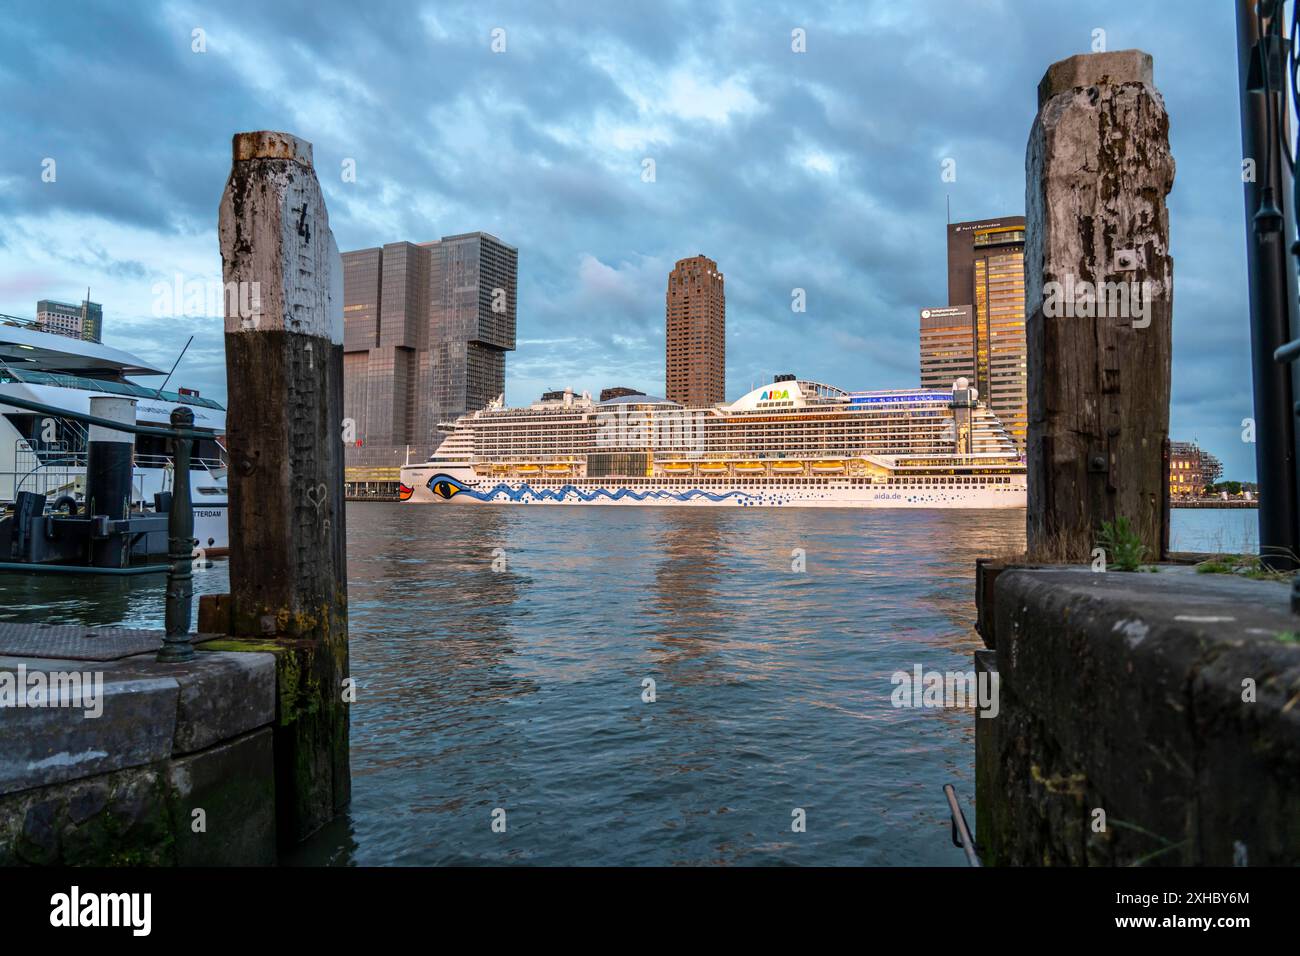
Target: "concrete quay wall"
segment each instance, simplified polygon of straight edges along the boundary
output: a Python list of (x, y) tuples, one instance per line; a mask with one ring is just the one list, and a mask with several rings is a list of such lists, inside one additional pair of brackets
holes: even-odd
[(1300, 619), (1290, 614), (1288, 585), (1163, 565), (1156, 573), (1093, 572), (1085, 568), (1004, 569), (996, 577), (991, 609), (985, 592), (981, 618), (988, 650), (976, 653), (977, 669), (999, 673), (1000, 709), (997, 718), (976, 718), (976, 841), (989, 865), (1294, 865), (1300, 862)]
[[(275, 863), (277, 842), (273, 730), (277, 715), (276, 655), (262, 652), (207, 651), (182, 664), (159, 664), (152, 651), (136, 653), (142, 645), (161, 642), (161, 634), (114, 629), (10, 626), (0, 640), (0, 774), (0, 865), (238, 865)], [(57, 686), (61, 675), (79, 674), (90, 688), (97, 676), (102, 686), (91, 709), (84, 693), (75, 706), (46, 706), (36, 688)], [(10, 653), (16, 644), (77, 656), (48, 657)], [(21, 675), (26, 696), (20, 706), (1, 689), (16, 686)]]

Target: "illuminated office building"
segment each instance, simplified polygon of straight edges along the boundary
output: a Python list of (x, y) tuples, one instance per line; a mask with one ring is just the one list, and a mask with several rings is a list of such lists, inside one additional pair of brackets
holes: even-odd
[(1023, 454), (1027, 435), (1027, 350), (1024, 290), (1024, 217), (1018, 216), (992, 220), (957, 223), (948, 225), (948, 279), (950, 307), (970, 306), (970, 348), (973, 359), (973, 382), (981, 398), (1001, 420)]

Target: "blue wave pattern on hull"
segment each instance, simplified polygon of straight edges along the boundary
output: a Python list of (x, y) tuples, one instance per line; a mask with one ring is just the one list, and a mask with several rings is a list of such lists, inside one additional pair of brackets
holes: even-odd
[(667, 499), (685, 501), (703, 497), (715, 502), (721, 502), (732, 498), (749, 499), (754, 496), (737, 491), (715, 494), (698, 489), (675, 493), (661, 490), (640, 492), (622, 488), (612, 492), (603, 488), (587, 493), (570, 484), (556, 489), (535, 489), (526, 483), (516, 488), (502, 482), (488, 491), (477, 491), (448, 475), (440, 473), (429, 478), (427, 486), (434, 494), (446, 500), (461, 494), (480, 501), (490, 501), (502, 493), (510, 501), (522, 501), (527, 494), (538, 500), (552, 500), (559, 501), (571, 494), (580, 500), (589, 502), (601, 498), (616, 500), (627, 498), (638, 501)]

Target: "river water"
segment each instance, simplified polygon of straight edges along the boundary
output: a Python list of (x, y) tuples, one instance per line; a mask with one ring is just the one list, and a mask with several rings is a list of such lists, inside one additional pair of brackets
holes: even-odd
[[(979, 640), (972, 630), (974, 560), (1023, 549), (1022, 511), (843, 511), (818, 509), (409, 507), (380, 502), (347, 506), (351, 667), (358, 691), (351, 712), (353, 803), (350, 812), (303, 847), (292, 862), (315, 864), (964, 864), (950, 840), (942, 784), (955, 783), (973, 826), (973, 710), (894, 708), (891, 698), (897, 671), (968, 671)], [(163, 582), (156, 577), (113, 580), (0, 576), (0, 619), (161, 627)], [(1174, 510), (1173, 548), (1243, 550), (1253, 539), (1254, 511)], [(227, 589), (225, 563), (195, 575), (200, 593)]]

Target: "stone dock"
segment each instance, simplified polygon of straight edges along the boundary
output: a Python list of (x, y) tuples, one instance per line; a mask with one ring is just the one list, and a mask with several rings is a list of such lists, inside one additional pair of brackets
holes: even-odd
[(277, 851), (276, 796), (273, 738), (280, 703), (275, 653), (222, 650), (230, 645), (224, 635), (198, 635), (192, 639), (199, 652), (190, 662), (163, 664), (155, 660), (163, 632), (111, 627), (0, 624), (0, 694), (17, 692), (0, 711), (0, 865), (163, 864), (202, 865), (274, 863)]
[(976, 669), (998, 673), (1000, 693), (997, 717), (976, 719), (976, 839), (989, 865), (1295, 865), (1300, 862), (1300, 619), (1289, 612), (1289, 585), (1166, 565), (1154, 572), (1093, 572), (1088, 567), (1004, 568), (986, 564), (979, 570), (979, 629), (989, 649), (976, 653)]

